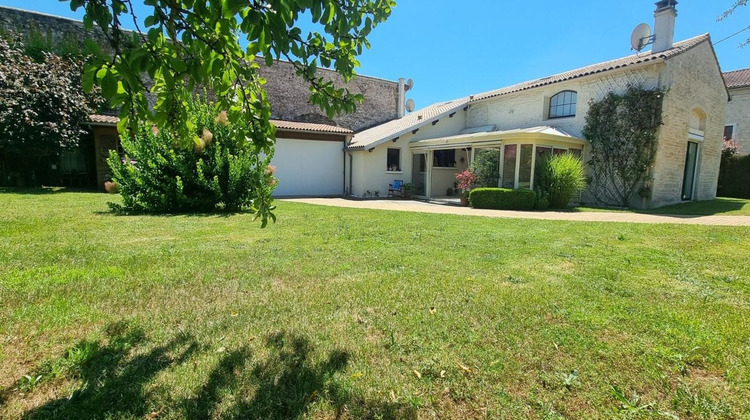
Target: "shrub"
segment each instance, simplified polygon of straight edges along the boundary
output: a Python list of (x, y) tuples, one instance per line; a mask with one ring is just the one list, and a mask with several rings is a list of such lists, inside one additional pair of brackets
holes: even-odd
[(497, 187), (499, 182), (499, 151), (492, 149), (485, 149), (477, 152), (471, 165), (471, 170), (477, 175), (476, 187)]
[(454, 175), (457, 181), (457, 189), (461, 190), (464, 195), (473, 188), (477, 180), (477, 176), (470, 170), (468, 169)]
[(722, 159), (719, 176), (717, 193), (719, 196), (750, 199), (750, 155), (745, 155), (741, 156), (737, 155)]
[(574, 196), (581, 193), (586, 188), (586, 182), (582, 159), (568, 152), (560, 155), (554, 155), (538, 161), (535, 173), (535, 190), (538, 197), (535, 208), (542, 209), (547, 207), (558, 208), (565, 208)]
[(274, 168), (268, 164), (271, 157), (263, 157), (255, 153), (251, 143), (247, 141), (237, 142), (230, 134), (231, 127), (223, 112), (217, 114), (212, 105), (201, 101), (194, 101), (189, 106), (188, 117), (196, 129), (192, 139), (177, 139), (169, 133), (161, 132), (154, 127), (140, 126), (132, 138), (122, 138), (122, 146), (125, 152), (124, 159), (112, 150), (108, 161), (113, 173), (113, 181), (119, 184), (123, 202), (122, 206), (112, 205), (116, 210), (132, 212), (167, 213), (222, 211), (236, 211), (252, 205), (252, 197), (263, 196), (252, 193), (261, 187), (270, 193), (277, 181), (273, 176)]
[(529, 210), (534, 208), (536, 194), (534, 191), (526, 189), (485, 188), (476, 188), (470, 192), (469, 197), (471, 205), (475, 208), (490, 209), (513, 210)]

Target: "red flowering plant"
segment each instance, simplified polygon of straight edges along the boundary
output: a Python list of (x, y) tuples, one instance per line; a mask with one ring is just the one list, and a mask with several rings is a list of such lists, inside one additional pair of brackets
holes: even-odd
[(460, 189), (464, 197), (468, 196), (469, 191), (473, 188), (477, 180), (477, 175), (473, 172), (468, 169), (456, 174), (455, 173), (455, 177), (457, 181), (457, 189)]
[(729, 159), (738, 153), (739, 153), (740, 149), (739, 143), (732, 138), (728, 139), (724, 136), (722, 147), (722, 161)]

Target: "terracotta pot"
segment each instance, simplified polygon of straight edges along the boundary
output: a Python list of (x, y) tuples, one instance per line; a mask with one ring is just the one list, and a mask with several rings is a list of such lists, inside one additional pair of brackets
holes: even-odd
[(469, 207), (469, 201), (468, 197), (462, 196), (461, 195), (460, 200), (461, 206), (467, 207), (468, 205)]

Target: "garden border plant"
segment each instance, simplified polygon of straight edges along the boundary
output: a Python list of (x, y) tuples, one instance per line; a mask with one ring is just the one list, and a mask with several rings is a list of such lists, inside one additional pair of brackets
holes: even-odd
[(540, 210), (550, 208), (564, 208), (568, 206), (572, 199), (583, 192), (586, 187), (586, 179), (582, 159), (570, 153), (548, 156), (542, 159), (537, 160), (535, 171), (535, 183), (534, 190), (537, 194), (534, 208)]
[(611, 92), (601, 101), (591, 101), (582, 135), (591, 143), (591, 158), (588, 163), (590, 175), (590, 192), (597, 204), (608, 206), (616, 206), (629, 207), (636, 188), (640, 188), (640, 193), (647, 198), (650, 194), (649, 182), (650, 170), (656, 155), (658, 144), (658, 131), (662, 124), (662, 110), (664, 97), (668, 91), (660, 89), (645, 89), (641, 87), (630, 86), (621, 94)]

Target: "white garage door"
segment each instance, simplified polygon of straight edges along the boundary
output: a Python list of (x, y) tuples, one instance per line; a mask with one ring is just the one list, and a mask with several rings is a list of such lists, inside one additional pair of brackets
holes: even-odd
[(343, 195), (344, 167), (343, 141), (329, 141), (285, 139), (279, 138), (276, 143), (276, 149), (271, 164), (276, 167), (276, 177), (280, 181), (274, 192), (274, 196), (339, 196)]

